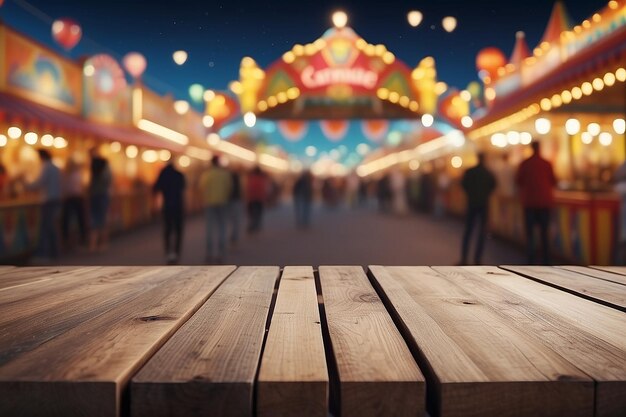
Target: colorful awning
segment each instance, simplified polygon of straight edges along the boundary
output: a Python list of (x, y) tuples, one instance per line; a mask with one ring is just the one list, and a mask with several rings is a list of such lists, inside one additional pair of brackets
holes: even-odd
[(93, 122), (32, 102), (4, 93), (0, 93), (0, 120), (19, 125), (23, 129), (29, 128), (48, 131), (44, 133), (64, 135), (73, 134), (92, 136), (97, 140), (118, 141), (124, 144), (149, 147), (156, 149), (165, 149), (175, 152), (182, 152), (184, 148), (176, 143), (151, 135), (133, 127), (105, 125)]

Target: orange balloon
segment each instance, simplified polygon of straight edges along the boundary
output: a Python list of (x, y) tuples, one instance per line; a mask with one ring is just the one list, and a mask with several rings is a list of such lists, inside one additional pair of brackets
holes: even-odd
[(496, 76), (498, 68), (506, 65), (507, 61), (506, 57), (503, 52), (499, 49), (494, 47), (488, 47), (481, 50), (478, 54), (476, 58), (476, 66), (479, 71), (482, 70), (486, 71), (492, 78)]

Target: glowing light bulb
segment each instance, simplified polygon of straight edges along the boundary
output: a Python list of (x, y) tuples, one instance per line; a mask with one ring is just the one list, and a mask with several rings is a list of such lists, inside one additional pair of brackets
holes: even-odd
[(182, 65), (186, 62), (188, 58), (188, 53), (183, 50), (179, 50), (174, 52), (172, 56), (174, 61), (178, 66)]
[(535, 130), (540, 134), (546, 134), (550, 132), (551, 128), (551, 121), (545, 118), (538, 118), (535, 122)]
[(422, 12), (415, 10), (408, 12), (407, 19), (409, 23), (411, 27), (416, 27), (422, 22), (423, 18)]
[(423, 126), (428, 127), (432, 126), (434, 119), (432, 115), (428, 114), (424, 114), (423, 116), (422, 114), (421, 121)]
[(442, 23), (443, 29), (450, 33), (454, 31), (457, 25), (457, 19), (451, 16), (448, 16), (443, 18)]
[(245, 112), (243, 119), (244, 119), (244, 123), (247, 127), (251, 128), (255, 126), (256, 122), (256, 115), (252, 112), (247, 112), (246, 114)]
[(565, 125), (565, 129), (568, 135), (573, 135), (577, 134), (580, 130), (581, 124), (580, 126), (580, 122), (576, 119), (572, 118), (566, 121)]
[(596, 136), (599, 135), (601, 129), (599, 124), (597, 123), (591, 123), (587, 126), (587, 130), (592, 136)]
[(626, 121), (623, 119), (615, 119), (613, 122), (613, 128), (616, 133), (621, 135), (625, 133), (626, 131)]
[(339, 29), (344, 28), (347, 24), (348, 20), (348, 16), (345, 12), (340, 10), (333, 13), (332, 17), (332, 21), (334, 26)]

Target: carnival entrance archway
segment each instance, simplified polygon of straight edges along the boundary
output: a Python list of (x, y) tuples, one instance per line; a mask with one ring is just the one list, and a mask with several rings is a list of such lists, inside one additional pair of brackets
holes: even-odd
[(230, 89), (237, 95), (238, 103), (226, 96), (214, 98), (223, 105), (207, 107), (207, 112), (215, 122), (215, 129), (222, 137), (247, 148), (260, 146), (277, 155), (310, 163), (326, 157), (350, 169), (362, 162), (364, 157), (379, 149), (414, 146), (450, 132), (460, 125), (461, 118), (469, 113), (469, 102), (438, 79), (433, 57), (423, 58), (412, 70), (382, 44), (370, 44), (348, 27), (328, 29), (321, 38), (305, 45), (297, 44), (264, 70), (252, 58), (246, 57), (241, 62), (239, 80), (231, 83)]

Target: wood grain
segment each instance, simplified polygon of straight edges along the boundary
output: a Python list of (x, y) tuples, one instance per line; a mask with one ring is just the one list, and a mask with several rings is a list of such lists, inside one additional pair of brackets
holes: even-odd
[[(10, 267), (10, 268), (0, 271), (0, 291), (5, 291), (19, 285), (44, 280), (49, 280), (61, 274), (75, 271), (79, 268), (73, 267), (30, 267), (24, 268)], [(95, 268), (89, 267), (84, 267), (88, 270), (92, 270)]]
[(622, 275), (626, 275), (626, 266), (599, 266), (593, 265), (592, 268), (609, 272)]
[(252, 416), (253, 384), (258, 367), (268, 314), (274, 287), (279, 271), (277, 267), (241, 267), (221, 286), (197, 312), (163, 347), (143, 368), (133, 379), (131, 385), (131, 409), (133, 417), (186, 416)]
[(502, 266), (502, 268), (558, 288), (571, 293), (603, 304), (620, 310), (626, 312), (626, 286), (614, 282), (597, 279), (574, 272), (556, 268), (544, 266)]
[[(79, 269), (68, 276), (64, 273), (56, 276), (52, 282), (46, 281), (45, 285), (52, 288), (42, 292), (40, 288), (16, 288), (12, 293), (19, 301), (5, 303), (2, 307), (3, 314), (0, 318), (0, 365), (7, 363), (19, 355), (26, 353), (88, 320), (125, 303), (142, 293), (157, 286), (174, 275), (189, 272), (189, 268), (181, 267), (164, 268), (160, 267), (112, 267), (96, 270)], [(26, 292), (31, 295), (24, 299), (17, 296)], [(45, 286), (37, 282), (32, 285)], [(33, 290), (41, 292), (33, 295)]]
[(370, 270), (374, 281), (379, 287), (390, 310), (397, 318), (407, 339), (419, 354), (428, 378), (429, 390), (429, 412), (442, 417), (473, 417), (554, 416), (558, 415), (577, 416), (593, 416), (593, 381), (573, 365), (532, 337), (517, 329), (510, 320), (504, 318), (457, 283), (428, 267), (391, 267), (371, 266)]
[(604, 270), (581, 266), (571, 265), (564, 265), (556, 267), (559, 268), (586, 275), (596, 278), (624, 285), (626, 285), (626, 275), (622, 275)]
[(257, 394), (257, 417), (328, 417), (328, 376), (313, 269), (309, 267), (286, 267), (283, 271), (259, 372)]
[(153, 354), (201, 305), (234, 268), (225, 266), (198, 268), (161, 268), (170, 276), (159, 285), (146, 291), (122, 304), (80, 324), (23, 355), (17, 357), (0, 367), (0, 416), (83, 416), (106, 417), (119, 416), (123, 391), (131, 377)]
[[(94, 271), (102, 271), (103, 267), (28, 267), (26, 268), (18, 268), (13, 272), (6, 274), (0, 278), (1, 285), (4, 285), (5, 291), (0, 292), (0, 308), (5, 308), (11, 304), (18, 304), (35, 296), (47, 293), (57, 293), (63, 291), (63, 288), (69, 288), (78, 284), (88, 277), (93, 277), (92, 272), (98, 274)], [(19, 284), (36, 282), (36, 285), (23, 286)]]
[(361, 267), (338, 267), (322, 266), (319, 270), (322, 293), (332, 348), (339, 375), (341, 413), (341, 417), (396, 416), (419, 416), (425, 414), (425, 389), (424, 378), (416, 364), (407, 346)]
[(626, 331), (626, 315), (616, 310), (519, 276), (511, 272), (494, 267), (466, 267), (461, 269), (450, 267), (436, 267), (436, 269), (467, 290), (480, 302), (487, 305), (501, 316), (509, 320), (519, 330), (538, 339), (546, 346), (559, 354), (595, 380), (595, 415), (600, 417), (616, 417), (626, 415)]

